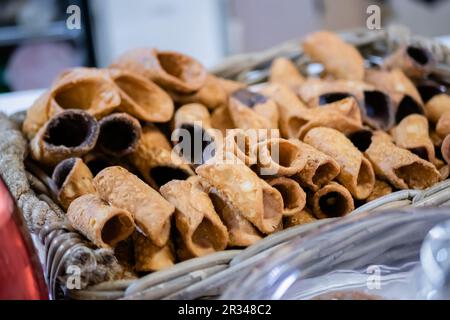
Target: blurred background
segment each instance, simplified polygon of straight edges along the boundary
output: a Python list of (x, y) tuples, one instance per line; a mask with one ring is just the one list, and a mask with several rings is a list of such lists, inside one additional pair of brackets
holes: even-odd
[[(106, 66), (127, 49), (143, 46), (182, 51), (195, 57), (208, 67), (212, 67), (228, 55), (265, 49), (290, 39), (300, 38), (311, 31), (324, 28), (334, 30), (340, 30), (366, 26), (367, 8), (370, 4), (380, 5), (382, 28), (394, 23), (405, 25), (415, 33), (433, 37), (441, 37), (445, 42), (450, 34), (450, 0), (264, 0), (78, 0), (0, 0), (0, 92), (35, 89), (47, 87), (58, 73), (65, 68), (79, 65), (88, 66)], [(73, 4), (80, 8), (79, 12), (73, 9)]]

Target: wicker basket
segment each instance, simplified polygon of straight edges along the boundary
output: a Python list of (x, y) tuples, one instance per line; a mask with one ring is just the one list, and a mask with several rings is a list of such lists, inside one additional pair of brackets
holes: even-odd
[[(0, 114), (0, 173), (4, 178), (23, 213), (32, 232), (36, 235), (36, 245), (42, 256), (45, 274), (52, 298), (91, 299), (186, 299), (212, 298), (220, 296), (227, 284), (244, 270), (250, 268), (273, 253), (279, 245), (294, 238), (302, 237), (324, 225), (331, 223), (336, 219), (324, 219), (310, 224), (293, 227), (271, 235), (244, 250), (229, 250), (179, 263), (169, 269), (152, 273), (138, 279), (120, 280), (111, 280), (121, 267), (110, 250), (94, 248), (69, 226), (64, 221), (64, 214), (51, 198), (46, 182), (47, 177), (31, 164), (24, 163), (27, 153), (26, 141), (15, 123), (20, 123), (24, 114), (16, 114), (9, 120)], [(366, 58), (375, 61), (402, 43), (414, 44), (428, 48), (434, 53), (439, 63), (434, 73), (446, 84), (450, 84), (450, 49), (429, 39), (412, 36), (404, 28), (394, 28), (389, 30), (373, 31), (354, 31), (341, 33), (344, 38), (358, 47)], [(267, 80), (269, 66), (274, 57), (285, 56), (294, 60), (300, 69), (304, 70), (309, 63), (299, 45), (300, 40), (294, 40), (267, 51), (231, 57), (212, 71), (217, 75), (242, 81), (253, 85)], [(425, 191), (405, 190), (394, 193), (366, 204), (355, 210), (351, 215), (355, 215), (365, 212), (412, 207), (443, 206), (450, 204), (450, 181), (447, 180)], [(66, 273), (69, 265), (76, 265), (81, 272), (81, 289), (68, 290), (67, 286), (70, 276)]]

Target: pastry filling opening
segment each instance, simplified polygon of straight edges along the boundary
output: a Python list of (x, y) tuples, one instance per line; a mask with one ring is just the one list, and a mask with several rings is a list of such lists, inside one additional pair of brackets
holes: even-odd
[(122, 153), (130, 149), (137, 143), (139, 139), (139, 135), (137, 130), (132, 122), (125, 119), (118, 117), (116, 117), (102, 123), (100, 131), (99, 140), (99, 144), (103, 148), (111, 152), (118, 153)]
[(178, 57), (169, 53), (158, 53), (157, 57), (160, 64), (164, 71), (168, 74), (182, 80), (184, 79), (184, 69)]
[(417, 88), (418, 90), (424, 103), (426, 103), (430, 100), (435, 96), (446, 92), (446, 90), (444, 86), (429, 84), (418, 85)]
[(422, 165), (420, 163), (414, 162), (415, 163), (398, 168), (394, 170), (395, 174), (407, 184), (409, 188), (418, 189), (422, 189), (428, 187), (437, 181), (432, 181), (434, 176), (433, 170)]
[(133, 223), (127, 215), (119, 214), (114, 216), (106, 222), (103, 228), (101, 233), (102, 241), (110, 246), (114, 246), (118, 242), (125, 239), (125, 238), (132, 233)]
[(335, 178), (338, 173), (335, 166), (334, 166), (330, 163), (326, 162), (328, 163), (321, 164), (316, 170), (312, 179), (313, 184), (319, 187), (327, 183), (334, 178)]
[(391, 102), (389, 96), (379, 91), (364, 91), (364, 103), (366, 115), (378, 123), (381, 129), (386, 129), (389, 127), (391, 118)]
[(351, 141), (356, 148), (362, 152), (365, 152), (369, 147), (370, 146), (373, 134), (372, 131), (368, 130), (360, 130), (362, 131), (357, 131), (353, 133), (348, 135), (349, 140)]
[(302, 201), (300, 194), (295, 188), (295, 186), (283, 184), (284, 183), (279, 183), (281, 184), (276, 184), (272, 186), (279, 191), (282, 196), (283, 199), (284, 209), (289, 209), (287, 210), (298, 208), (299, 204), (304, 201)]
[(413, 98), (408, 95), (405, 95), (403, 99), (401, 101), (398, 107), (396, 114), (396, 121), (398, 124), (402, 120), (409, 115), (414, 114), (422, 114), (424, 113), (422, 109), (419, 105)]
[(167, 183), (172, 180), (186, 180), (190, 175), (184, 170), (179, 168), (166, 166), (158, 166), (151, 169), (150, 170), (150, 176), (159, 188)]
[(94, 119), (84, 114), (71, 112), (67, 112), (55, 117), (48, 125), (44, 140), (47, 143), (56, 146), (63, 146), (71, 148), (80, 146), (83, 144), (88, 144), (91, 137), (93, 137), (95, 133), (96, 124)]
[(322, 213), (329, 217), (339, 217), (344, 215), (348, 213), (349, 207), (347, 200), (341, 193), (334, 191), (326, 194), (320, 197), (319, 202), (319, 207)]
[(208, 219), (204, 218), (193, 234), (192, 239), (193, 243), (203, 249), (212, 249), (216, 251), (223, 249), (224, 244), (221, 238), (222, 233), (221, 230)]
[(410, 148), (409, 150), (413, 153), (417, 155), (419, 157), (427, 161), (429, 161), (429, 157), (427, 149), (424, 147), (417, 147), (415, 148)]
[(53, 179), (58, 189), (61, 189), (68, 175), (69, 175), (75, 164), (77, 159), (75, 158), (70, 158), (61, 162), (56, 166), (54, 170)]
[(324, 105), (340, 101), (347, 98), (352, 97), (352, 95), (348, 93), (342, 92), (332, 92), (334, 93), (330, 93), (322, 94), (319, 98), (319, 105)]
[(427, 51), (421, 48), (413, 47), (414, 46), (410, 46), (407, 48), (407, 52), (410, 57), (415, 60), (418, 64), (422, 65), (426, 65), (429, 61), (429, 57)]
[(187, 141), (183, 141), (183, 135), (181, 135), (181, 141), (177, 141), (186, 147), (184, 149), (183, 147), (181, 156), (189, 162), (193, 164), (200, 165), (202, 164), (211, 157), (213, 157), (215, 153), (214, 146), (210, 146), (212, 147), (211, 154), (205, 154), (205, 150), (213, 141), (212, 137), (202, 128), (198, 126), (191, 124), (182, 124), (180, 128), (187, 131), (189, 140)]

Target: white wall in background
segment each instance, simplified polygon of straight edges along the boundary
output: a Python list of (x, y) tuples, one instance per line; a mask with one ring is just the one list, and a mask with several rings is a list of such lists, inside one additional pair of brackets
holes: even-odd
[(106, 66), (122, 53), (129, 49), (139, 47), (155, 47), (166, 50), (176, 50), (189, 54), (198, 59), (207, 67), (211, 67), (223, 58), (225, 50), (224, 23), (221, 0), (103, 0), (92, 0), (92, 5), (95, 48), (100, 66)]

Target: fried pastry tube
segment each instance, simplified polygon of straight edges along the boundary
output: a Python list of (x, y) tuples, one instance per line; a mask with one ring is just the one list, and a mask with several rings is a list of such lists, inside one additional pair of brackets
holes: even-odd
[(198, 90), (204, 85), (207, 75), (206, 71), (200, 63), (191, 57), (177, 52), (169, 51), (160, 51), (156, 49), (142, 48), (128, 51), (113, 63), (112, 67), (125, 70), (139, 74), (153, 81), (160, 86), (167, 90), (182, 93), (191, 93)]
[(297, 174), (293, 178), (298, 181), (303, 187), (307, 187), (313, 191), (318, 191), (323, 186), (335, 179), (340, 174), (340, 166), (338, 162), (328, 155), (305, 143), (295, 140), (289, 140), (298, 145), (302, 152), (301, 157), (306, 159), (306, 163), (303, 169)]
[(395, 111), (394, 107), (393, 102), (390, 96), (381, 91), (377, 90), (365, 90), (364, 93), (364, 102), (359, 104), (362, 111), (363, 121), (372, 128), (384, 130), (390, 130), (395, 123)]
[(373, 191), (367, 199), (367, 203), (368, 202), (372, 201), (389, 194), (393, 192), (393, 191), (392, 187), (386, 182), (381, 180), (376, 179), (375, 184)]
[(428, 119), (433, 123), (437, 123), (443, 114), (449, 111), (450, 111), (450, 95), (446, 94), (438, 94), (431, 98), (425, 105), (425, 113)]
[(283, 200), (281, 194), (275, 189), (262, 180), (249, 168), (243, 162), (233, 164), (224, 163), (204, 164), (196, 169), (197, 174), (202, 177), (207, 184), (210, 190), (218, 194), (225, 202), (231, 206), (235, 213), (240, 215), (249, 221), (260, 231), (267, 234), (273, 232), (281, 222), (283, 210)]
[(442, 115), (437, 122), (435, 130), (436, 130), (436, 134), (442, 139), (446, 137), (449, 133), (450, 135), (450, 111), (443, 113)]
[(52, 180), (55, 182), (58, 192), (57, 196), (60, 204), (64, 210), (67, 210), (72, 201), (85, 194), (89, 194), (96, 193), (93, 184), (93, 175), (81, 158), (70, 158), (60, 162), (54, 169), (52, 176)]
[(174, 103), (167, 93), (151, 81), (144, 77), (138, 74), (116, 69), (110, 69), (109, 72), (111, 77), (118, 88), (121, 98), (121, 102), (118, 108), (121, 111), (129, 114), (143, 121), (156, 122), (167, 122), (172, 118), (174, 111)]
[(312, 196), (311, 203), (312, 209), (314, 216), (320, 219), (336, 217), (340, 217), (344, 216), (354, 210), (354, 202), (352, 196), (349, 191), (343, 186), (335, 182), (331, 182), (331, 183), (323, 187), (319, 190)]
[(157, 189), (166, 183), (174, 179), (183, 180), (194, 174), (187, 163), (174, 152), (169, 142), (163, 134), (155, 127), (150, 125), (143, 128), (142, 135), (136, 150), (129, 157), (130, 162), (137, 168), (148, 184)]
[(155, 245), (152, 241), (143, 234), (136, 230), (132, 235), (134, 247), (135, 265), (134, 267), (136, 271), (141, 272), (149, 272), (162, 270), (172, 266), (175, 264), (175, 258), (173, 245), (170, 239), (165, 245), (160, 247)]
[(169, 238), (171, 224), (170, 220), (175, 208), (168, 202), (157, 192), (136, 176), (132, 174), (122, 167), (116, 166), (106, 168), (94, 177), (94, 186), (101, 198), (113, 206), (129, 211), (133, 216), (136, 223), (146, 236), (157, 246), (161, 247), (165, 245)]
[(211, 115), (211, 124), (213, 128), (220, 130), (220, 131), (224, 136), (226, 133), (227, 129), (231, 129), (235, 128), (235, 126), (232, 118), (230, 114), (230, 109), (229, 111), (228, 106), (224, 106), (226, 107), (221, 107), (214, 110)]
[(30, 150), (32, 158), (46, 165), (55, 165), (61, 161), (68, 158), (81, 156), (89, 152), (95, 147), (99, 133), (99, 126), (95, 118), (85, 111), (73, 109), (69, 109), (56, 114), (42, 127), (30, 142)]
[(396, 145), (401, 148), (407, 149), (421, 158), (434, 164), (436, 160), (435, 153), (435, 149), (429, 135), (429, 127), (427, 118), (421, 115), (416, 114), (412, 114), (403, 119), (394, 129), (393, 127), (391, 134)]
[(392, 54), (386, 58), (383, 64), (383, 68), (390, 69), (394, 69), (398, 68), (402, 70), (408, 77), (413, 78), (421, 78), (425, 77), (430, 73), (433, 66), (435, 62), (432, 53), (427, 49), (409, 45), (410, 46), (402, 46), (398, 49)]
[(161, 194), (171, 203), (175, 206), (175, 222), (178, 233), (182, 241), (185, 253), (177, 254), (184, 259), (203, 256), (218, 251), (224, 250), (228, 243), (228, 233), (227, 229), (216, 212), (212, 203), (207, 193), (200, 189), (192, 179), (188, 181), (173, 180), (160, 188)]
[(230, 116), (233, 122), (237, 128), (246, 129), (273, 129), (278, 128), (278, 123), (279, 115), (277, 106), (274, 101), (258, 93), (250, 91), (246, 89), (241, 89), (232, 93), (230, 98), (228, 107)]
[(256, 148), (252, 147), (259, 143), (257, 134), (252, 130), (234, 129), (228, 130), (224, 140), (224, 144), (225, 152), (230, 152), (240, 160), (250, 167), (257, 163), (257, 159)]
[(60, 112), (67, 109), (83, 109), (93, 116), (98, 119), (116, 110), (121, 101), (120, 94), (113, 82), (110, 78), (108, 73), (101, 69), (87, 68), (75, 68), (70, 70), (57, 80), (47, 92), (43, 93), (27, 111), (27, 115), (23, 125), (23, 130), (29, 140), (33, 138), (38, 131), (51, 117)]
[(101, 199), (96, 194), (85, 194), (74, 200), (70, 205), (67, 211), (67, 217), (72, 226), (90, 240), (96, 245), (103, 248), (108, 248), (115, 247), (119, 242), (128, 238), (133, 233), (135, 226), (132, 216), (127, 210), (117, 208), (109, 205)]
[(142, 129), (138, 120), (131, 116), (125, 113), (114, 113), (103, 118), (99, 122), (100, 130), (97, 143), (97, 147), (104, 153), (111, 156), (118, 157), (125, 156), (135, 151), (141, 137)]
[(292, 176), (299, 173), (306, 165), (306, 158), (301, 156), (302, 154), (302, 149), (292, 141), (280, 138), (273, 139), (270, 139), (260, 142), (257, 146), (258, 171), (261, 176)]
[(318, 31), (307, 36), (303, 43), (303, 48), (306, 54), (313, 60), (323, 64), (327, 73), (338, 79), (357, 80), (362, 80), (364, 77), (364, 61), (358, 50), (353, 46), (343, 41), (337, 34), (326, 31)]
[(279, 191), (282, 196), (283, 200), (283, 217), (293, 216), (297, 213), (302, 211), (306, 204), (306, 194), (297, 181), (286, 177), (278, 177), (267, 181), (270, 185)]
[(433, 185), (440, 180), (440, 175), (434, 165), (429, 162), (422, 159), (408, 150), (397, 147), (390, 139), (383, 134), (376, 132), (372, 138), (372, 143), (365, 153), (368, 158), (371, 162), (377, 175), (386, 180), (391, 184), (398, 189), (424, 189)]
[(337, 179), (344, 187), (346, 187), (355, 198), (361, 200), (367, 198), (373, 190), (375, 179), (374, 171), (371, 164), (355, 146), (341, 133), (335, 129), (327, 128), (314, 128), (308, 132), (305, 137), (304, 142), (312, 146), (333, 158), (339, 163), (341, 169)]
[(272, 61), (270, 69), (269, 82), (275, 84), (279, 84), (287, 86), (291, 90), (296, 91), (298, 88), (305, 80), (295, 65), (290, 59), (283, 57), (278, 57)]
[(305, 208), (304, 210), (295, 213), (294, 215), (286, 217), (283, 220), (283, 226), (285, 229), (288, 228), (298, 225), (308, 224), (317, 220), (311, 213), (310, 210)]

